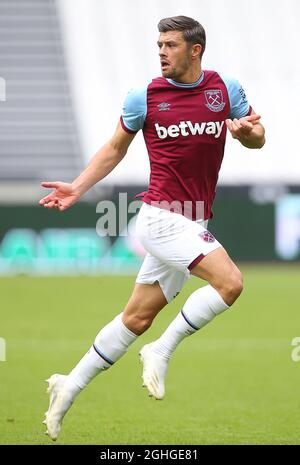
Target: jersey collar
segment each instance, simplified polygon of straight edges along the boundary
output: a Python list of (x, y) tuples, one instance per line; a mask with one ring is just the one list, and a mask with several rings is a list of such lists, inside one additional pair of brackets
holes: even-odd
[(178, 87), (185, 88), (193, 88), (199, 85), (204, 79), (204, 72), (203, 70), (199, 78), (196, 82), (190, 83), (181, 83), (177, 82), (170, 78), (166, 78), (167, 81), (171, 84)]

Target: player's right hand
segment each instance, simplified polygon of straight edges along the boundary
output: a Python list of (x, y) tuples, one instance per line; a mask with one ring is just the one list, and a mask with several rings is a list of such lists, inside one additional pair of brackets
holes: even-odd
[(46, 188), (52, 188), (54, 189), (51, 193), (44, 197), (38, 203), (48, 209), (55, 208), (62, 211), (70, 207), (75, 203), (76, 203), (80, 196), (79, 192), (74, 189), (73, 185), (69, 183), (59, 182), (42, 182), (41, 185)]

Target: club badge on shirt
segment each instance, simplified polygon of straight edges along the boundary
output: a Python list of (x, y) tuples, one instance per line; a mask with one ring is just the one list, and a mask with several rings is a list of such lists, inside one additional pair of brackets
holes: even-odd
[(222, 111), (225, 105), (222, 92), (220, 89), (214, 90), (206, 90), (205, 93), (206, 105), (210, 110), (214, 112), (218, 112)]
[(215, 239), (213, 235), (208, 231), (204, 231), (200, 233), (200, 237), (206, 242), (209, 242), (210, 243), (215, 241)]

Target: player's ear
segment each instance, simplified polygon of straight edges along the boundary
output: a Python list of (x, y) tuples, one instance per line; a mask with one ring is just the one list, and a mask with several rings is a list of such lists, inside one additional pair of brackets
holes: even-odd
[(202, 50), (202, 45), (200, 44), (193, 44), (192, 47), (192, 58), (194, 59), (198, 59), (201, 54)]

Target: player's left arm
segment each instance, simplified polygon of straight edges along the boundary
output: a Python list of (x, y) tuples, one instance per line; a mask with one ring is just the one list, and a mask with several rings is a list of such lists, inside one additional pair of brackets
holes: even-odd
[(258, 115), (252, 110), (250, 116), (245, 116), (241, 118), (227, 119), (226, 122), (227, 127), (231, 134), (234, 139), (238, 139), (241, 144), (245, 147), (255, 149), (262, 148), (265, 143), (265, 130), (263, 126), (259, 121), (262, 116)]

